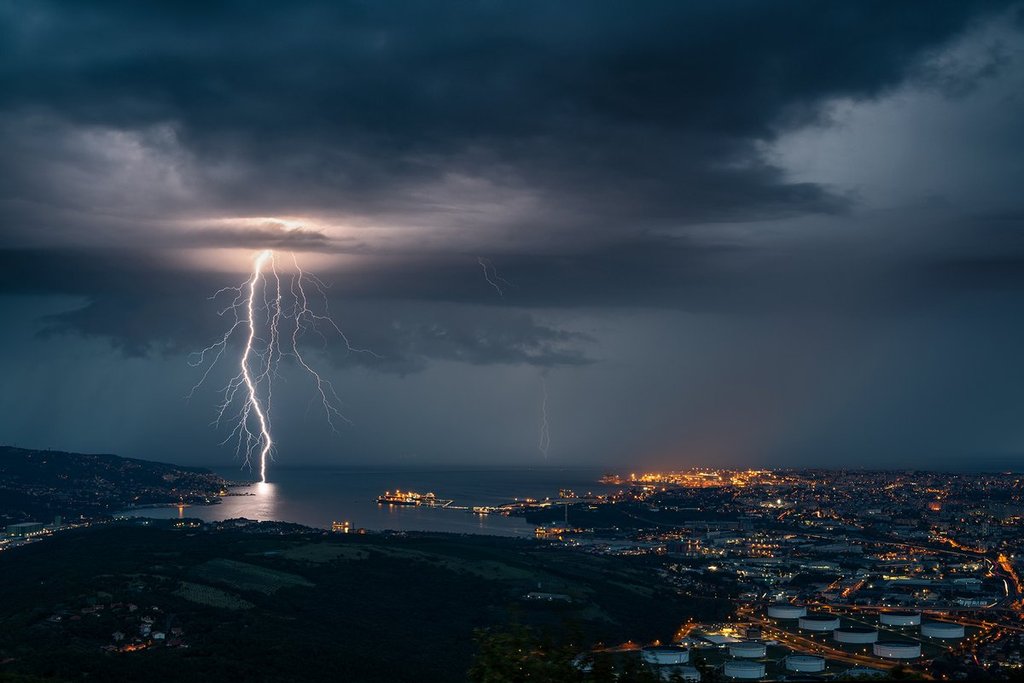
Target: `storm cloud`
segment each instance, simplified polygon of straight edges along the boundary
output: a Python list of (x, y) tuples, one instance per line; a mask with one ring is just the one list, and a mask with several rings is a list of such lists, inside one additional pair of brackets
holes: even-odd
[[(1014, 363), (1009, 351), (1024, 333), (1015, 323), (1024, 261), (1024, 169), (1019, 152), (1024, 141), (1024, 9), (1018, 2), (788, 2), (596, 4), (569, 2), (297, 2), (286, 9), (261, 3), (0, 2), (0, 294), (19, 330), (8, 332), (6, 362), (44, 364), (23, 333), (53, 354), (87, 347), (110, 362), (187, 368), (187, 354), (212, 342), (223, 328), (209, 294), (240, 282), (254, 250), (293, 252), (329, 284), (328, 301), (348, 334), (379, 356), (316, 348), (338, 377), (416, 411), (408, 396), (426, 396), (444, 367), (455, 392), (551, 374), (555, 414), (562, 407), (562, 451), (568, 461), (675, 457), (711, 443), (718, 457), (748, 462), (844, 451), (854, 426), (875, 425), (856, 439), (862, 450), (914, 458), (949, 445), (947, 412), (916, 411), (927, 386), (885, 388), (892, 367), (917, 367), (925, 334), (961, 339), (963, 356), (975, 358), (988, 332), (1001, 334), (1000, 355), (984, 362), (987, 377)], [(992, 451), (1015, 452), (1024, 434), (980, 419), (973, 407), (967, 434)], [(912, 427), (897, 430), (869, 409), (873, 395), (900, 396)], [(472, 450), (446, 427), (423, 425), (408, 441), (438, 440), (458, 458)], [(969, 378), (948, 369), (957, 349), (939, 344), (931, 368), (952, 393)], [(1024, 406), (1007, 371), (980, 406)], [(514, 285), (499, 296), (479, 271), (483, 255)], [(387, 442), (357, 441), (360, 450), (381, 457), (409, 447), (392, 435)], [(463, 436), (478, 449), (487, 443), (482, 425), (508, 414), (505, 404)], [(644, 409), (626, 425), (613, 395)], [(69, 378), (40, 369), (36, 381), (55, 386)], [(7, 437), (31, 442), (31, 429), (11, 425)], [(533, 420), (532, 402), (512, 422)], [(330, 442), (299, 442), (304, 453)], [(879, 379), (860, 382), (852, 366)], [(953, 335), (968, 323), (978, 334)]]
[[(302, 3), (288, 11), (246, 3), (167, 3), (135, 7), (42, 3), (5, 3), (1, 22), (0, 93), (5, 164), (18, 219), (4, 229), (8, 240), (42, 244), (61, 231), (55, 211), (78, 210), (85, 229), (64, 239), (146, 241), (159, 219), (205, 215), (326, 215), (402, 228), (436, 229), (452, 242), (467, 240), (485, 245), (617, 241), (653, 230), (709, 221), (760, 219), (845, 210), (851, 198), (817, 182), (791, 182), (758, 146), (786, 130), (816, 121), (829, 98), (874, 98), (914, 76), (944, 83), (957, 66), (923, 68), (931, 54), (1000, 7), (989, 3), (747, 3), (725, 9), (693, 3), (651, 3), (638, 13), (617, 4), (583, 9), (576, 3)], [(999, 69), (999, 55), (993, 53), (989, 69)]]

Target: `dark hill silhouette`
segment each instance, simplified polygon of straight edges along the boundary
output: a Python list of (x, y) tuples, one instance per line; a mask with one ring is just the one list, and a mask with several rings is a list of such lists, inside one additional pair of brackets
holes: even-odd
[(192, 504), (216, 503), (225, 484), (221, 477), (203, 468), (185, 467), (107, 454), (85, 454), (46, 450), (34, 450), (0, 446), (0, 521), (7, 523), (32, 520), (49, 521), (54, 515), (73, 516), (83, 515), (92, 516), (104, 514), (133, 505), (171, 504), (181, 501)]

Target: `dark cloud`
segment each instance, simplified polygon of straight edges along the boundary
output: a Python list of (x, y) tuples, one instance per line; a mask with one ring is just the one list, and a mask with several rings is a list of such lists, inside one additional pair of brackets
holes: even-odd
[[(556, 446), (609, 460), (644, 451), (677, 462), (681, 449), (739, 460), (866, 448), (885, 459), (904, 447), (962, 453), (974, 442), (996, 451), (1013, 447), (1019, 373), (1005, 372), (1024, 337), (1019, 318), (1024, 226), (1021, 222), (1022, 8), (1019, 2), (916, 1), (691, 3), (465, 2), (134, 3), (0, 2), (0, 317), (19, 322), (0, 330), (0, 371), (20, 384), (0, 390), (0, 407), (28, 440), (57, 399), (75, 417), (108, 375), (134, 389), (103, 394), (138, 417), (135, 443), (150, 443), (154, 434), (186, 434), (199, 420), (179, 403), (187, 354), (215, 340), (225, 327), (209, 294), (244, 278), (244, 251), (297, 251), (330, 286), (330, 309), (355, 344), (379, 355), (348, 353), (343, 343), (307, 345), (379, 431), (356, 442), (373, 459), (387, 444), (472, 458), (502, 440), (505, 456), (534, 445), (534, 401), (540, 374), (549, 375)], [(93, 428), (97, 448), (114, 449), (104, 404), (66, 430), (66, 443)], [(481, 273), (480, 256), (516, 285), (499, 296)], [(281, 387), (294, 419), (301, 418), (305, 386)], [(308, 453), (331, 453), (331, 444), (296, 436)], [(150, 412), (153, 391), (174, 386), (173, 397)], [(451, 430), (454, 413), (472, 415), (473, 424)], [(459, 408), (437, 401), (439, 384)], [(979, 400), (979, 377), (995, 387)], [(953, 434), (958, 413), (970, 418)]]
[[(462, 254), (366, 253), (352, 263), (316, 272), (329, 286), (330, 307), (344, 328), (355, 336), (357, 345), (371, 348), (382, 357), (348, 353), (343, 344), (335, 343), (330, 353), (340, 365), (357, 364), (384, 371), (410, 372), (420, 370), (431, 360), (450, 360), (474, 364), (505, 363), (550, 366), (593, 363), (593, 338), (536, 320), (542, 312), (664, 310), (717, 315), (840, 316), (860, 318), (903, 314), (939, 305), (954, 292), (1024, 278), (1024, 272), (1011, 254), (936, 252), (930, 255), (893, 255), (888, 262), (839, 244), (769, 249), (663, 237), (562, 252), (507, 254), (488, 261), (511, 285), (500, 298), (480, 271), (477, 255)], [(73, 333), (106, 339), (127, 356), (190, 353), (216, 339), (227, 322), (216, 314), (223, 303), (208, 299), (219, 288), (241, 284), (245, 275), (209, 272), (154, 250), (92, 249), (0, 250), (0, 290), (9, 294), (70, 296), (83, 302), (80, 307), (46, 319), (45, 334)], [(276, 227), (226, 232), (225, 238), (239, 239), (240, 231), (253, 248), (266, 248), (286, 239)], [(295, 241), (310, 251), (331, 250), (338, 246), (314, 233)], [(204, 235), (205, 244), (219, 244), (220, 236), (215, 230)]]
[[(594, 361), (586, 352), (592, 341), (586, 334), (543, 325), (527, 312), (492, 309), (470, 309), (433, 306), (426, 310), (399, 302), (380, 301), (370, 304), (363, 302), (346, 305), (333, 300), (334, 318), (352, 342), (367, 352), (350, 351), (340, 339), (331, 339), (329, 327), (320, 327), (327, 340), (313, 333), (304, 335), (301, 346), (323, 354), (340, 367), (355, 364), (386, 372), (408, 373), (423, 370), (430, 361), (448, 360), (476, 365), (499, 364), (519, 364), (548, 367), (585, 365)], [(78, 309), (43, 318), (42, 337), (69, 333), (108, 340), (127, 356), (144, 356), (155, 352), (173, 355), (190, 354), (221, 338), (231, 321), (213, 318), (208, 311), (197, 310), (197, 304), (176, 293), (165, 298), (126, 296), (94, 298)], [(240, 344), (240, 335), (233, 344)]]
[[(247, 3), (159, 3), (125, 9), (121, 4), (6, 3), (0, 11), (0, 109), (14, 116), (51, 116), (53, 125), (133, 131), (161, 157), (171, 156), (187, 191), (168, 199), (157, 177), (146, 191), (195, 216), (197, 205), (207, 211), (265, 215), (321, 210), (430, 225), (441, 220), (474, 228), (474, 211), (450, 211), (464, 200), (458, 178), (480, 181), (481, 202), (521, 198), (529, 208), (487, 218), (511, 236), (593, 241), (708, 220), (749, 220), (843, 210), (848, 200), (819, 184), (790, 182), (761, 154), (756, 143), (772, 139), (778, 131), (816, 119), (820, 102), (833, 97), (870, 98), (904, 81), (924, 57), (1001, 4), (963, 2), (806, 3), (750, 3), (720, 7), (674, 2), (647, 3), (642, 11), (613, 4), (583, 9), (575, 3), (428, 3), (306, 2), (284, 8)], [(57, 187), (26, 189), (17, 179), (34, 171), (28, 158), (6, 170), (34, 203), (53, 203)], [(86, 173), (111, 161), (96, 155), (63, 160)]]
[[(221, 287), (239, 285), (228, 276), (189, 269), (156, 253), (96, 250), (90, 252), (37, 250), (33, 251), (0, 251), (0, 288), (8, 294), (66, 296), (83, 302), (78, 308), (43, 318), (43, 336), (72, 334), (105, 339), (126, 356), (189, 354), (217, 340), (231, 323), (218, 313), (226, 302), (209, 298)], [(475, 364), (524, 364), (546, 367), (581, 365), (593, 362), (587, 351), (593, 341), (588, 335), (542, 324), (531, 314), (520, 309), (479, 306), (444, 305), (441, 300), (452, 298), (453, 290), (441, 291), (425, 288), (423, 300), (434, 300), (428, 308), (408, 298), (390, 299), (397, 293), (379, 287), (368, 290), (363, 282), (363, 289), (327, 291), (332, 317), (348, 332), (354, 344), (373, 350), (373, 354), (352, 353), (336, 338), (331, 344), (316, 335), (304, 340), (304, 345), (321, 350), (339, 365), (359, 364), (382, 371), (406, 373), (422, 370), (429, 361), (446, 360)], [(465, 270), (462, 284), (478, 285), (476, 279), (470, 279)], [(386, 274), (378, 273), (377, 285), (386, 283)], [(462, 304), (472, 304), (475, 297), (462, 297)], [(396, 263), (392, 272), (403, 270)]]
[(1005, 290), (1014, 291), (1024, 288), (1024, 253), (1006, 255), (994, 255), (982, 257), (952, 259), (936, 264), (932, 270), (933, 283), (948, 286), (952, 284), (961, 289), (990, 290)]
[[(1004, 6), (1001, 2), (749, 3), (727, 8), (672, 2), (646, 4), (643, 12), (614, 5), (581, 9), (573, 3), (301, 3), (287, 11), (248, 3), (159, 3), (142, 7), (41, 2), (0, 4), (0, 168), (6, 180), (0, 195), (0, 239), (10, 244), (144, 249), (162, 246), (263, 248), (364, 254), (363, 263), (328, 275), (350, 297), (501, 303), (475, 285), (464, 259), (486, 252), (516, 276), (515, 306), (657, 306), (692, 309), (761, 304), (788, 297), (806, 266), (799, 256), (754, 255), (728, 240), (680, 238), (679, 228), (697, 223), (765, 221), (847, 211), (852, 195), (822, 183), (793, 181), (765, 155), (763, 145), (785, 130), (822, 119), (821, 103), (837, 98), (873, 98), (913, 78), (941, 87), (986, 78), (1005, 64), (1006, 46), (985, 48), (982, 59), (936, 59), (937, 50)], [(357, 224), (343, 235), (275, 222), (224, 226), (209, 217), (295, 215), (355, 216)], [(142, 277), (127, 266), (139, 300), (156, 300), (167, 279)], [(394, 228), (383, 242), (362, 226)], [(114, 255), (107, 269), (125, 269)], [(810, 272), (820, 253), (809, 249)]]

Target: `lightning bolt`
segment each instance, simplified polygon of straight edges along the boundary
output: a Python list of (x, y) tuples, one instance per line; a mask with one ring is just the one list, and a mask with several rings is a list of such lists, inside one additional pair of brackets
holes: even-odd
[(542, 376), (541, 379), (542, 399), (541, 404), (541, 420), (540, 425), (538, 449), (547, 460), (550, 445), (549, 422), (548, 417), (548, 394), (546, 378)]
[[(541, 380), (542, 399), (541, 404), (541, 417), (539, 435), (538, 449), (547, 460), (550, 445), (550, 437), (547, 407), (548, 401), (548, 395), (546, 378), (542, 373)], [(503, 287), (508, 288), (516, 285), (501, 277), (496, 268), (490, 260), (478, 255), (478, 262), (482, 269), (485, 279), (497, 292), (501, 297), (505, 296)]]
[[(256, 287), (261, 278), (262, 269), (268, 259), (273, 260), (272, 251), (264, 251), (256, 258), (253, 274), (248, 285), (249, 295), (247, 299), (247, 308), (249, 333), (240, 362), (241, 374), (248, 393), (241, 421), (243, 425), (247, 424), (250, 411), (256, 415), (259, 427), (259, 437), (255, 440), (259, 448), (259, 460), (261, 481), (266, 482), (266, 462), (273, 446), (273, 440), (269, 430), (269, 419), (258, 398), (257, 389), (249, 367), (249, 358), (253, 351), (253, 345), (256, 338), (256, 327), (254, 309), (254, 303), (256, 295)], [(267, 368), (273, 364), (273, 357), (276, 317), (279, 312), (279, 306), (274, 311), (271, 326), (271, 339), (267, 352)], [(246, 430), (246, 439), (250, 436)]]
[[(267, 463), (273, 459), (275, 444), (271, 429), (271, 404), (273, 396), (273, 380), (278, 377), (281, 360), (291, 357), (311, 379), (332, 431), (336, 431), (335, 419), (352, 423), (340, 410), (340, 400), (332, 384), (316, 371), (300, 350), (301, 340), (307, 333), (318, 335), (326, 348), (328, 340), (323, 328), (339, 337), (349, 352), (364, 353), (381, 358), (372, 351), (352, 346), (349, 339), (330, 316), (326, 293), (327, 285), (317, 277), (302, 270), (294, 254), (290, 254), (293, 269), (287, 288), (283, 285), (276, 254), (271, 250), (263, 250), (256, 256), (250, 277), (238, 287), (224, 287), (209, 298), (216, 301), (226, 293), (234, 293), (230, 303), (217, 312), (222, 318), (231, 313), (233, 319), (224, 335), (215, 343), (192, 355), (189, 360), (191, 366), (204, 368), (203, 374), (189, 394), (188, 399), (202, 386), (240, 329), (245, 330), (237, 373), (222, 390), (214, 425), (219, 426), (230, 415), (235, 425), (222, 445), (235, 439), (236, 451), (248, 467), (258, 464), (261, 482), (267, 482)], [(309, 286), (323, 302), (323, 314), (316, 312), (307, 291)]]
[(490, 260), (478, 255), (478, 262), (482, 269), (486, 281), (497, 291), (500, 296), (504, 297), (504, 288), (514, 287), (514, 285), (500, 276), (496, 268)]

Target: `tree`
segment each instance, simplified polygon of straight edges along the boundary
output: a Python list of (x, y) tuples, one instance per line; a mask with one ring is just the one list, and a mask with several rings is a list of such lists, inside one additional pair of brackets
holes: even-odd
[(605, 653), (599, 653), (594, 656), (592, 669), (587, 679), (589, 683), (615, 683), (616, 677), (614, 663), (612, 656)]
[(468, 672), (469, 680), (475, 683), (556, 683), (582, 681), (582, 673), (573, 663), (573, 653), (571, 648), (543, 641), (530, 629), (518, 624), (513, 624), (503, 629), (477, 629), (475, 636), (478, 651)]
[(639, 657), (632, 656), (627, 658), (624, 664), (620, 675), (618, 679), (620, 683), (658, 683), (659, 677), (643, 664)]

